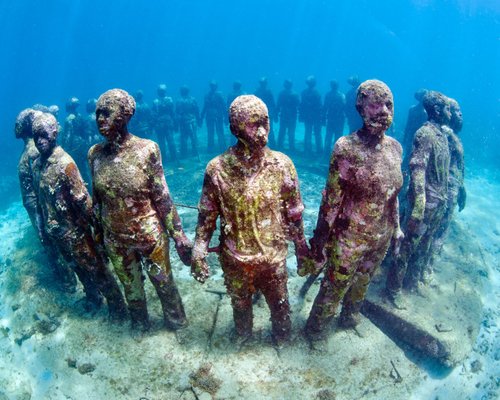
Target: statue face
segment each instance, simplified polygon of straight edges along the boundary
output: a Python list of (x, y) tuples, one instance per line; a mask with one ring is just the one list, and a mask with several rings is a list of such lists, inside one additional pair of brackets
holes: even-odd
[(364, 99), (361, 105), (360, 113), (363, 119), (365, 126), (375, 131), (380, 131), (385, 132), (390, 126), (393, 120), (394, 110), (393, 99), (391, 93), (376, 93), (370, 92)]
[(268, 136), (270, 128), (268, 111), (264, 102), (255, 96), (251, 95), (243, 95), (237, 97), (230, 106), (230, 127), (233, 134), (250, 149), (255, 150), (265, 147), (267, 144)]
[(58, 130), (57, 124), (44, 124), (42, 129), (37, 128), (34, 132), (34, 139), (35, 145), (39, 152), (43, 155), (50, 155), (57, 144), (56, 141)]
[(117, 138), (122, 131), (126, 124), (126, 119), (124, 113), (120, 111), (119, 107), (98, 107), (96, 110), (96, 121), (98, 129), (102, 136), (106, 138), (108, 141), (112, 141)]
[(248, 116), (243, 122), (244, 126), (242, 130), (238, 133), (238, 138), (247, 143), (250, 148), (257, 149), (262, 148), (266, 146), (268, 141), (268, 136), (270, 128), (269, 122), (269, 118), (267, 114), (263, 115), (255, 113)]
[(451, 110), (451, 117), (450, 126), (455, 132), (459, 132), (462, 128), (463, 124), (463, 118), (461, 110), (458, 104), (459, 103), (453, 104), (452, 102), (450, 112)]

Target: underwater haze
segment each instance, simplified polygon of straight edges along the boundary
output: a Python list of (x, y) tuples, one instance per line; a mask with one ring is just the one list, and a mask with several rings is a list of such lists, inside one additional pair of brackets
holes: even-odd
[[(497, 399), (500, 395), (500, 213), (498, 206), (500, 191), (500, 0), (145, 0), (0, 0), (0, 108), (0, 174), (0, 400), (7, 399), (251, 399), (468, 399)], [(254, 93), (264, 76), (276, 99), (286, 79), (291, 79), (295, 92), (302, 93), (309, 75), (314, 75), (322, 98), (330, 89), (330, 80), (337, 80), (343, 93), (350, 89), (349, 76), (385, 81), (394, 95), (394, 122), (389, 134), (402, 142), (409, 108), (416, 103), (414, 93), (421, 88), (439, 91), (459, 102), (464, 121), (460, 135), (465, 153), (467, 205), (463, 212), (456, 211), (445, 246), (436, 261), (436, 281), (414, 303), (421, 305), (422, 325), (454, 342), (452, 362), (443, 365), (426, 357), (363, 316), (364, 333), (332, 332), (326, 352), (312, 352), (301, 332), (319, 285), (313, 285), (307, 297), (297, 297), (303, 281), (293, 270), (296, 266), (291, 246), (287, 261), (293, 332), (292, 346), (276, 351), (266, 335), (270, 328), (268, 309), (263, 299), (254, 306), (257, 343), (242, 352), (231, 343), (232, 311), (217, 260), (212, 254), (213, 275), (203, 287), (194, 281), (171, 245), (172, 269), (188, 314), (189, 326), (184, 333), (167, 332), (161, 326), (161, 306), (150, 283), (146, 288), (153, 326), (148, 335), (136, 335), (129, 327), (111, 324), (103, 310), (91, 315), (81, 310), (82, 289), (69, 295), (54, 287), (46, 256), (21, 202), (17, 166), (24, 144), (14, 136), (14, 123), (20, 111), (37, 103), (59, 106), (58, 122), (62, 126), (67, 115), (64, 104), (73, 96), (79, 97), (82, 115), (88, 98), (97, 98), (108, 89), (121, 88), (133, 95), (142, 89), (146, 103), (152, 104), (159, 84), (166, 83), (167, 95), (177, 99), (182, 85), (187, 85), (201, 108), (211, 80), (215, 80), (225, 99), (236, 80), (242, 83), (242, 93)], [(207, 146), (206, 126), (198, 128), (200, 154), (175, 163), (163, 155), (166, 178), (188, 237), (194, 240), (204, 169), (214, 154)], [(299, 151), (289, 153), (298, 172), (305, 209), (304, 224), (307, 240), (312, 236), (328, 171), (328, 159), (315, 159)], [(297, 122), (297, 148), (303, 150), (304, 124)], [(375, 275), (371, 297), (384, 279)], [(450, 313), (436, 317), (438, 303)], [(431, 317), (443, 318), (436, 322), (422, 321)], [(230, 138), (229, 128), (224, 125), (226, 141)]]
[(85, 99), (96, 96), (111, 88), (118, 87), (132, 92), (142, 88), (147, 99), (153, 99), (158, 83), (166, 83), (170, 94), (177, 94), (180, 85), (189, 84), (193, 94), (200, 102), (210, 80), (215, 78), (224, 94), (230, 91), (232, 80), (241, 80), (244, 91), (253, 92), (260, 77), (267, 76), (271, 87), (276, 94), (285, 78), (293, 79), (296, 91), (303, 90), (305, 77), (315, 74), (321, 93), (327, 92), (330, 79), (338, 80), (343, 91), (348, 90), (346, 79), (353, 74), (363, 79), (377, 78), (386, 82), (394, 93), (396, 129), (403, 129), (408, 108), (413, 102), (413, 93), (420, 88), (439, 90), (460, 102), (465, 118), (462, 138), (467, 150), (467, 160), (495, 168), (499, 167), (495, 149), (499, 146), (499, 97), (500, 34), (499, 21), (500, 3), (494, 0), (332, 1), (264, 1), (212, 1), (192, 0), (180, 1), (52, 0), (42, 2), (21, 0), (14, 2), (2, 1), (0, 17), (2, 40), (0, 75), (2, 82), (0, 125), (4, 147), (15, 150), (1, 160), (3, 173), (8, 173), (21, 145), (12, 140), (12, 126), (18, 111), (35, 103), (63, 105), (69, 96)]

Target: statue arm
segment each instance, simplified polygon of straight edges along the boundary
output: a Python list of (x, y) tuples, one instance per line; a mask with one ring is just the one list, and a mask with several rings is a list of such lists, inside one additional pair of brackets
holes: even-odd
[(180, 218), (174, 205), (167, 185), (161, 161), (160, 151), (157, 144), (154, 142), (149, 160), (150, 175), (149, 173), (151, 199), (153, 206), (157, 212), (164, 228), (173, 239), (175, 243), (176, 250), (182, 262), (186, 265), (190, 265), (192, 247), (192, 243), (187, 237), (183, 230)]
[(93, 156), (93, 146), (89, 151), (88, 156), (88, 160), (90, 169), (92, 185), (92, 220), (93, 236), (94, 240), (98, 245), (102, 246), (104, 237), (101, 222), (101, 206), (102, 202), (98, 195), (98, 191), (96, 190), (94, 174)]
[(72, 161), (65, 167), (65, 174), (67, 187), (67, 191), (69, 195), (70, 201), (78, 220), (81, 221), (82, 226), (86, 226), (92, 223), (92, 201), (76, 164)]
[(415, 221), (420, 221), (423, 219), (426, 205), (426, 194), (425, 190), (426, 184), (426, 171), (430, 156), (431, 146), (427, 133), (428, 128), (424, 127), (417, 131), (413, 145), (413, 149), (410, 160), (410, 192), (413, 197), (413, 207), (411, 211), (410, 218)]
[(340, 166), (348, 162), (342, 159), (339, 143), (337, 141), (330, 163), (329, 173), (325, 187), (322, 193), (322, 198), (316, 226), (313, 237), (310, 241), (312, 254), (314, 258), (317, 262), (324, 262), (325, 258), (325, 246), (331, 235), (334, 224), (338, 214), (345, 195), (344, 185), (342, 181), (346, 178), (341, 176)]
[(202, 193), (198, 208), (199, 212), (191, 266), (191, 273), (195, 279), (202, 283), (209, 277), (209, 267), (206, 261), (209, 243), (216, 228), (216, 222), (220, 212), (216, 194), (217, 189), (208, 171), (206, 171), (204, 179)]
[(284, 185), (282, 190), (284, 218), (289, 239), (292, 240), (295, 246), (298, 268), (300, 270), (303, 262), (309, 257), (309, 249), (304, 235), (303, 218), (304, 205), (303, 204), (300, 192), (298, 177), (294, 166), (290, 161), (289, 165), (285, 167)]

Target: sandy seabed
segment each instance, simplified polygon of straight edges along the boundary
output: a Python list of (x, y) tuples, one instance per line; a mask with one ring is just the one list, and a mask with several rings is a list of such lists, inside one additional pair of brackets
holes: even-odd
[[(500, 382), (499, 297), (500, 211), (496, 205), (500, 196), (500, 184), (485, 177), (485, 171), (477, 174), (468, 173), (468, 207), (456, 217), (441, 257), (437, 262), (456, 257), (455, 235), (467, 232), (471, 240), (461, 240), (460, 250), (463, 270), (470, 263), (483, 265), (476, 271), (471, 271), (471, 286), (481, 282), (476, 289), (481, 292), (484, 313), (478, 337), (470, 355), (453, 369), (443, 369), (401, 345), (396, 344), (363, 316), (359, 331), (333, 331), (328, 340), (313, 350), (300, 333), (319, 287), (314, 285), (304, 300), (297, 295), (304, 280), (294, 273), (296, 266), (291, 247), (288, 261), (290, 301), (292, 306), (293, 338), (290, 344), (281, 349), (273, 348), (270, 338), (270, 324), (267, 306), (262, 298), (254, 307), (254, 340), (240, 348), (231, 340), (233, 326), (231, 306), (224, 289), (216, 258), (211, 255), (214, 275), (204, 286), (193, 281), (173, 251), (173, 268), (190, 323), (186, 329), (174, 333), (163, 329), (160, 305), (151, 285), (147, 284), (148, 301), (153, 328), (150, 332), (140, 335), (130, 330), (128, 324), (119, 325), (108, 322), (105, 308), (93, 315), (84, 312), (80, 300), (83, 296), (81, 290), (69, 295), (58, 289), (47, 266), (47, 261), (20, 202), (14, 202), (0, 217), (0, 399), (302, 399), (498, 399)], [(299, 170), (303, 197), (306, 204), (305, 225), (309, 237), (315, 224), (320, 194), (325, 178)], [(201, 173), (191, 174), (190, 178), (167, 176), (173, 196), (201, 185)], [(179, 208), (185, 229), (192, 239), (196, 220), (196, 211)]]

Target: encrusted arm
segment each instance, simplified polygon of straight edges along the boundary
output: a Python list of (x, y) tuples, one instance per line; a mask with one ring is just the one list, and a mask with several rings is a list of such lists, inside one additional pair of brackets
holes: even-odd
[(303, 216), (304, 207), (300, 193), (298, 177), (293, 164), (291, 164), (285, 168), (284, 186), (282, 190), (284, 218), (289, 239), (294, 242), (297, 260), (298, 271), (301, 275), (311, 271), (305, 271), (306, 264), (309, 265), (307, 261), (310, 252), (304, 235)]
[(150, 154), (149, 164), (150, 170), (150, 179), (151, 197), (152, 203), (156, 210), (164, 228), (174, 240), (176, 249), (181, 260), (186, 265), (190, 265), (192, 248), (192, 244), (183, 231), (182, 224), (179, 216), (171, 198), (164, 174), (158, 145), (154, 144), (154, 147)]
[(412, 154), (410, 160), (410, 171), (411, 175), (410, 186), (410, 195), (414, 196), (413, 203), (413, 207), (411, 211), (410, 218), (414, 221), (418, 222), (423, 219), (426, 205), (426, 195), (425, 191), (426, 181), (426, 171), (430, 153), (429, 149), (430, 145), (427, 135), (427, 127), (422, 127), (417, 131), (414, 142)]
[(71, 204), (74, 206), (74, 212), (82, 226), (87, 226), (92, 223), (92, 201), (84, 182), (75, 163), (71, 162), (66, 166), (65, 171), (68, 186), (67, 188), (69, 195)]
[(325, 188), (322, 193), (322, 199), (317, 222), (313, 237), (310, 241), (312, 255), (317, 263), (322, 264), (325, 262), (325, 245), (330, 236), (341, 205), (343, 200), (344, 194), (340, 169), (340, 165), (345, 162), (339, 154), (338, 146), (336, 144), (330, 163), (329, 172)]
[(216, 188), (209, 174), (206, 172), (205, 174), (201, 198), (198, 207), (199, 211), (195, 242), (193, 252), (191, 267), (191, 273), (195, 279), (202, 283), (209, 277), (209, 267), (206, 261), (209, 243), (216, 228), (216, 223), (219, 213), (218, 203), (215, 195)]

